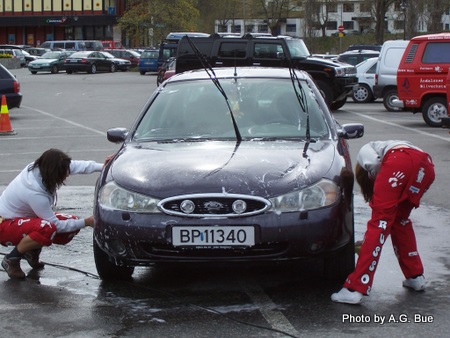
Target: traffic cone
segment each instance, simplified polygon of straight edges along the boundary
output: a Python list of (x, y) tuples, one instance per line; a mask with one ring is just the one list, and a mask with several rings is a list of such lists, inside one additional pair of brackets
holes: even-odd
[(0, 136), (7, 135), (13, 135), (17, 133), (12, 129), (12, 128), (9, 117), (9, 113), (5, 95), (2, 95), (1, 103), (0, 120)]

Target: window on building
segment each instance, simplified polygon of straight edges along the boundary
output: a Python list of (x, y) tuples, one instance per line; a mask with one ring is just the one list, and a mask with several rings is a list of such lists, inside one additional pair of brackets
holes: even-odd
[(232, 32), (235, 33), (240, 33), (241, 31), (241, 25), (234, 25), (230, 28), (232, 28)]
[(343, 24), (345, 30), (354, 30), (354, 21), (344, 21)]
[(354, 3), (344, 3), (343, 6), (343, 12), (354, 12)]
[(254, 32), (253, 31), (254, 26), (252, 25), (245, 25), (245, 32), (248, 33)]
[(297, 29), (296, 28), (296, 24), (287, 24), (286, 27), (286, 32), (293, 32), (295, 33)]
[(258, 27), (258, 32), (262, 33), (266, 33), (270, 30), (268, 30), (268, 26), (266, 25), (261, 25), (259, 26)]
[(394, 29), (397, 30), (403, 30), (404, 28), (404, 20), (395, 20), (394, 23)]
[(218, 25), (218, 32), (227, 32), (227, 25)]
[(336, 31), (338, 26), (337, 21), (328, 21), (327, 23), (326, 30), (329, 30)]
[(337, 13), (337, 4), (335, 3), (328, 3), (330, 4), (326, 4), (326, 8), (328, 13)]

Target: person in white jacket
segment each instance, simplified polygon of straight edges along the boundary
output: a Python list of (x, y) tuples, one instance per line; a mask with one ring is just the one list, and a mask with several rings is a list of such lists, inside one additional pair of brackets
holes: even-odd
[(93, 161), (83, 161), (73, 160), (65, 153), (57, 149), (49, 149), (33, 162), (25, 167), (22, 171), (6, 188), (0, 196), (0, 244), (7, 246), (15, 246), (13, 250), (5, 256), (1, 264), (11, 278), (22, 279), (26, 277), (20, 266), (21, 259), (25, 258), (32, 268), (43, 268), (44, 264), (38, 259), (43, 246), (48, 246), (52, 244), (67, 244), (83, 228), (87, 226), (93, 227), (95, 222), (93, 215), (83, 219), (71, 215), (55, 213), (52, 208), (56, 203), (57, 189), (62, 186), (69, 175), (78, 174), (88, 174), (101, 171), (104, 164)]

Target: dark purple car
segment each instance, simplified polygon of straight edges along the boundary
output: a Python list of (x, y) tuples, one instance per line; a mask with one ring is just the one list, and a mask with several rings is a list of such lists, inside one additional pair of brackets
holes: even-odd
[(324, 257), (327, 275), (345, 276), (354, 268), (353, 176), (346, 139), (361, 137), (365, 128), (359, 124), (338, 125), (310, 76), (304, 72), (278, 68), (217, 68), (211, 77), (203, 70), (174, 75), (155, 91), (130, 129), (118, 128), (108, 130), (109, 141), (123, 145), (103, 171), (97, 183), (95, 203), (94, 254), (98, 273), (102, 279), (130, 278), (136, 265), (149, 266), (158, 263), (238, 262), (279, 261), (310, 257)]

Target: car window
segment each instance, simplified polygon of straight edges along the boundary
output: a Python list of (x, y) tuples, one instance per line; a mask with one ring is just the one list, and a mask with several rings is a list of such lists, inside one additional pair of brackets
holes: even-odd
[[(139, 124), (134, 135), (134, 140), (149, 140), (199, 138), (234, 138), (235, 134), (227, 103), (210, 79), (168, 84), (162, 89)], [(284, 79), (239, 79), (238, 81), (228, 80), (221, 83), (229, 99), (230, 105), (243, 138), (278, 138), (282, 139), (299, 138), (304, 138), (306, 134), (306, 113), (301, 107), (293, 90), (291, 81)], [(305, 95), (305, 106), (308, 110), (310, 116), (311, 136), (315, 138), (329, 138), (329, 131), (318, 102), (313, 95)], [(305, 87), (304, 92), (310, 93), (311, 89)], [(307, 86), (306, 82), (302, 82), (302, 86)]]
[(228, 42), (224, 42), (222, 43), (221, 43), (219, 48), (218, 55), (220, 57), (241, 58), (245, 58), (246, 56), (246, 48), (247, 44), (244, 42), (245, 43)]
[(446, 43), (428, 43), (425, 48), (422, 59), (422, 63), (450, 63), (450, 43), (444, 42)]
[(144, 51), (141, 55), (140, 57), (143, 59), (148, 58), (158, 58), (158, 51)]

